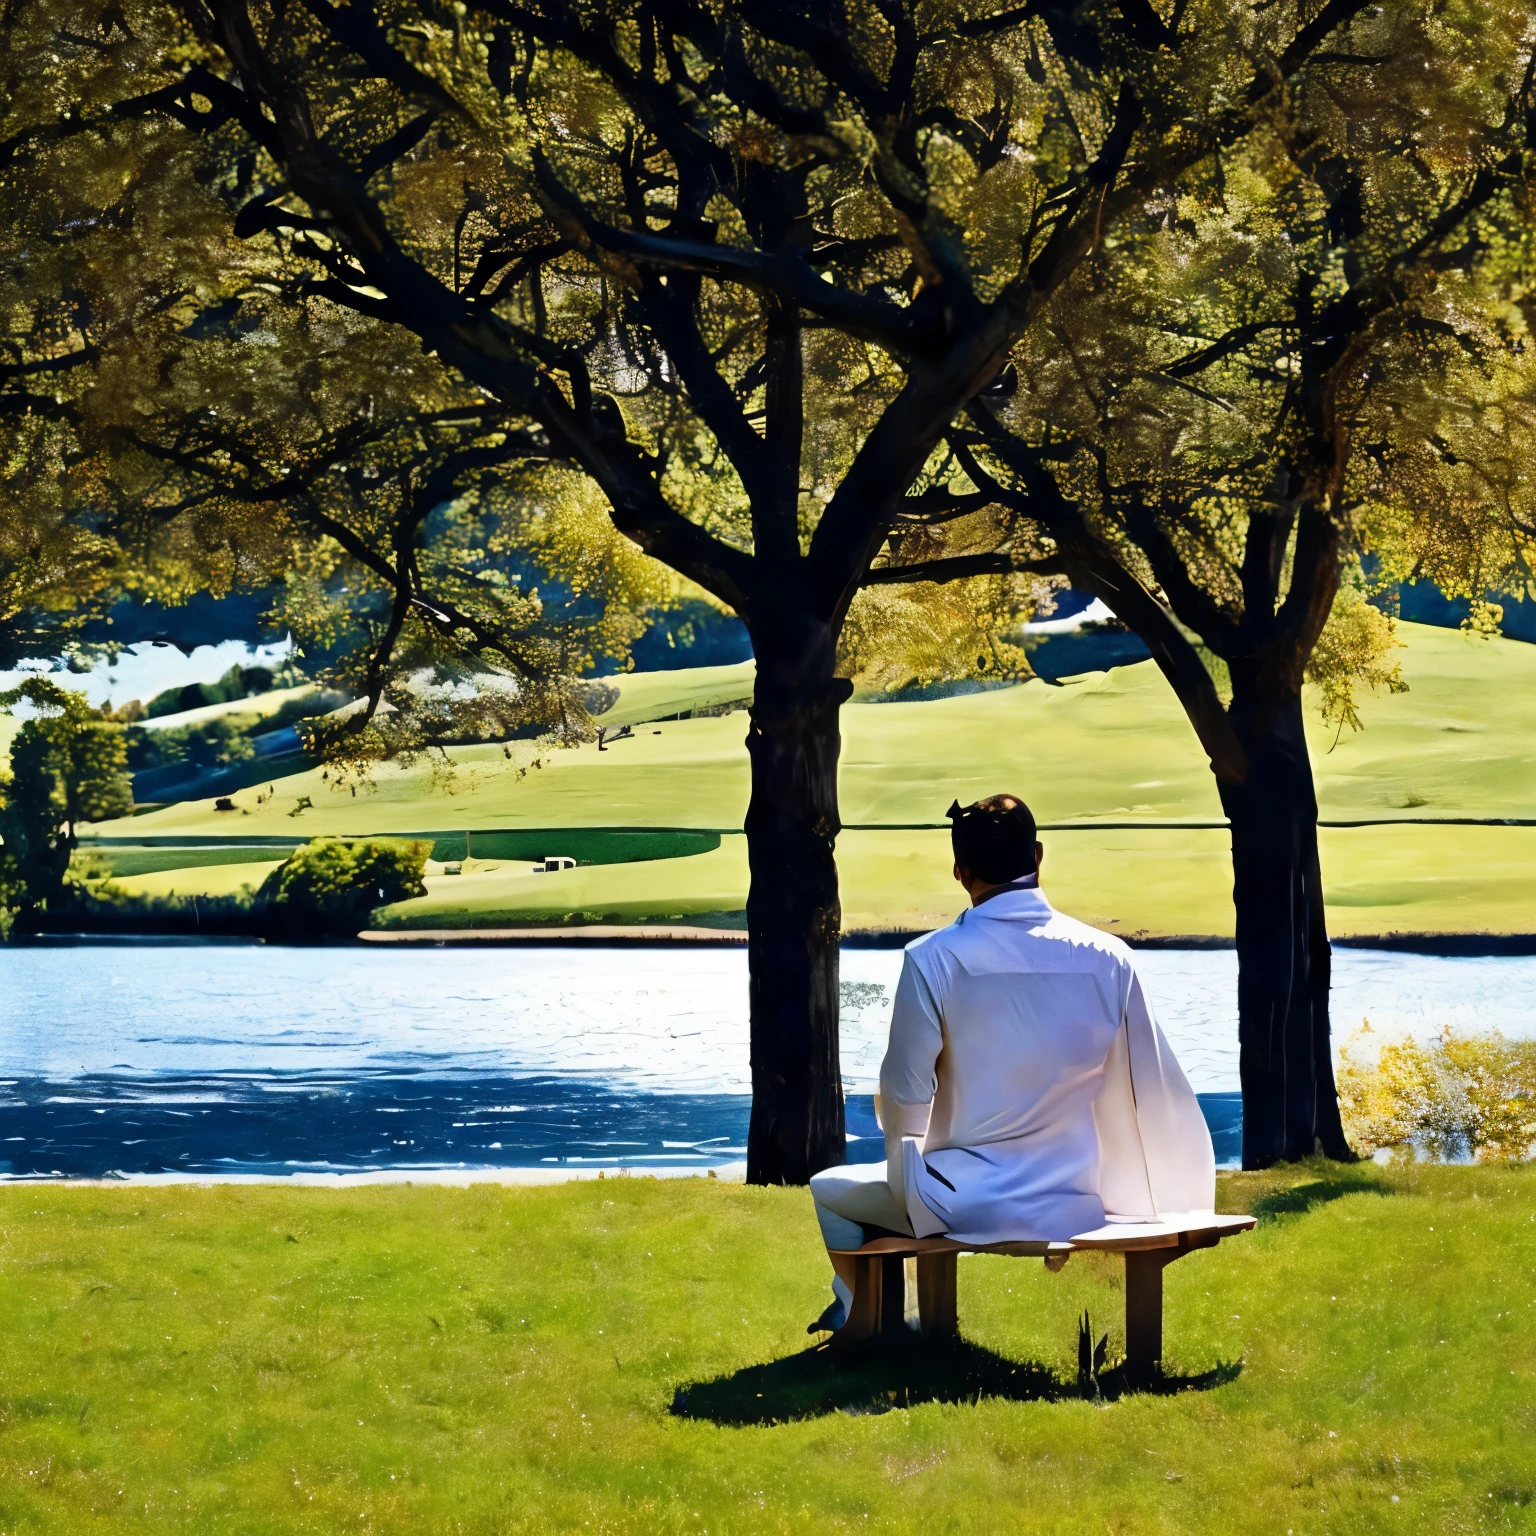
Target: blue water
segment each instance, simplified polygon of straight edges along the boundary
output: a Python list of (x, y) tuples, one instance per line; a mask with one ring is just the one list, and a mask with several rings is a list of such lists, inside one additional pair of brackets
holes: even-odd
[[(467, 1171), (520, 1167), (705, 1167), (742, 1158), (749, 1108), (745, 954), (719, 949), (312, 949), (235, 945), (91, 945), (0, 948), (0, 1176), (70, 1177)], [(1335, 1023), (1345, 1037), (1367, 1015), (1376, 1034), (1499, 1027), (1509, 1034), (1535, 1033), (1536, 958), (1455, 959), (1341, 950), (1336, 958)], [(1236, 1160), (1240, 1130), (1232, 952), (1152, 950), (1137, 957), (1160, 1020), (1203, 1105), (1222, 1161)], [(900, 953), (845, 951), (842, 1038), (851, 1158), (874, 1160), (884, 1153), (871, 1106)]]

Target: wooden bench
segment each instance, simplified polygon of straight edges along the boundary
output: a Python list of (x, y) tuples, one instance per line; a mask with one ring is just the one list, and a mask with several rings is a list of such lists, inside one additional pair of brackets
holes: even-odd
[(1190, 1222), (1157, 1224), (1114, 1223), (1063, 1242), (1009, 1242), (987, 1245), (964, 1244), (945, 1238), (879, 1237), (844, 1253), (855, 1261), (854, 1295), (845, 1323), (832, 1337), (833, 1346), (848, 1346), (885, 1330), (906, 1326), (905, 1260), (916, 1258), (916, 1300), (921, 1333), (928, 1335), (954, 1334), (957, 1330), (957, 1257), (963, 1252), (1042, 1258), (1050, 1269), (1059, 1269), (1075, 1251), (1117, 1252), (1125, 1255), (1126, 1355), (1128, 1366), (1145, 1374), (1162, 1358), (1162, 1271), (1170, 1263), (1197, 1249), (1213, 1247), (1223, 1238), (1253, 1228), (1257, 1221), (1252, 1215), (1215, 1215)]

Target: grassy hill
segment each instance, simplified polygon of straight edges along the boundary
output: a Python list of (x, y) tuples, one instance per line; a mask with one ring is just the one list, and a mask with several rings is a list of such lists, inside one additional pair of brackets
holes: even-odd
[[(852, 703), (843, 713), (841, 866), (847, 927), (915, 927), (946, 919), (957, 909), (942, 832), (863, 830), (940, 822), (945, 805), (1005, 788), (1025, 795), (1043, 822), (1077, 827), (1047, 835), (1050, 889), (1062, 906), (1123, 933), (1230, 933), (1230, 876), (1224, 832), (1179, 825), (1221, 820), (1213, 781), (1193, 734), (1156, 667), (1147, 663), (1074, 679), (920, 703)], [(1324, 861), (1336, 932), (1529, 930), (1536, 926), (1536, 829), (1416, 827), (1407, 818), (1536, 818), (1536, 647), (1404, 624), (1403, 670), (1411, 691), (1365, 699), (1366, 731), (1338, 735), (1309, 712), (1323, 819), (1400, 823), (1324, 834)], [(749, 789), (743, 714), (677, 720), (666, 717), (727, 703), (750, 687), (750, 664), (617, 679), (622, 697), (604, 721), (636, 726), (632, 738), (534, 757), (525, 745), (455, 748), (453, 781), (434, 784), (430, 768), (381, 769), (372, 788), (339, 790), (317, 770), (234, 795), (234, 813), (193, 801), (93, 830), (110, 838), (237, 841), (328, 834), (645, 826), (739, 829)], [(695, 857), (533, 876), (522, 863), (474, 860), (463, 875), (433, 877), (428, 896), (384, 913), (386, 922), (454, 927), (588, 914), (632, 919), (738, 912), (745, 896), (745, 853), (739, 837), (726, 837), (718, 850)], [(128, 889), (202, 891), (188, 870), (133, 876)], [(221, 865), (216, 878), (226, 890), (240, 865)]]

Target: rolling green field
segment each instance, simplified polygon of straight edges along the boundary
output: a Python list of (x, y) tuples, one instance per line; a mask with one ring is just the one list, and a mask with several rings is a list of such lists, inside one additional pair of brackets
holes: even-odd
[(262, 694), (211, 704), (156, 717), (145, 722), (145, 729), (160, 730), (207, 724), (216, 719), (230, 717), (263, 720), (279, 713), (285, 706), (307, 698), (320, 692), (314, 684), (305, 684), (291, 688), (272, 690)]
[[(941, 834), (862, 828), (941, 821), (946, 805), (1008, 787), (1028, 798), (1041, 820), (1087, 828), (1128, 819), (1151, 827), (1049, 832), (1047, 884), (1061, 907), (1121, 932), (1230, 934), (1230, 876), (1222, 831), (1178, 829), (1179, 822), (1220, 821), (1213, 780), (1191, 731), (1155, 666), (1146, 663), (1051, 686), (1042, 683), (924, 703), (856, 703), (845, 708), (840, 798), (847, 831), (839, 841), (846, 928), (914, 928), (947, 919), (957, 908)], [(1536, 829), (1415, 827), (1403, 818), (1485, 817), (1536, 818), (1536, 646), (1402, 624), (1405, 694), (1365, 698), (1365, 731), (1340, 735), (1309, 717), (1323, 819), (1400, 821), (1403, 825), (1324, 832), (1325, 872), (1336, 933), (1530, 931), (1536, 922)], [(455, 748), (453, 781), (436, 786), (428, 769), (380, 769), (372, 788), (338, 790), (316, 770), (234, 796), (233, 814), (193, 801), (94, 829), (103, 836), (159, 839), (451, 831), (477, 828), (740, 827), (749, 790), (743, 714), (639, 725), (638, 721), (739, 698), (749, 665), (619, 679), (622, 698), (605, 720), (636, 724), (636, 734), (601, 751), (593, 744), (537, 759), (522, 745)], [(498, 925), (584, 914), (635, 920), (739, 911), (747, 883), (741, 839), (727, 836), (719, 850), (693, 858), (541, 876), (492, 860), (460, 876), (433, 876), (428, 896), (387, 911), (381, 922), (418, 926)], [(134, 877), (127, 888), (190, 893), (199, 877), (183, 871), (171, 885), (160, 875)]]
[[(1411, 932), (1529, 932), (1536, 921), (1536, 832), (1503, 828), (1384, 827), (1322, 833), (1324, 868), (1332, 905), (1330, 928), (1339, 937)], [(382, 927), (458, 928), (506, 926), (509, 922), (719, 920), (741, 912), (748, 886), (744, 838), (724, 837), (720, 851), (699, 858), (538, 875), (489, 861), (459, 877), (428, 877), (429, 895), (380, 910), (375, 922)], [(1047, 832), (1044, 884), (1058, 908), (1124, 936), (1231, 935), (1230, 860), (1225, 832), (1133, 829), (1121, 832)], [(950, 922), (965, 903), (950, 875), (946, 832), (851, 833), (838, 840), (846, 931), (920, 930)], [(153, 888), (162, 895), (171, 887), (161, 875)]]
[(1259, 1228), (1167, 1270), (1164, 1390), (1127, 1394), (1111, 1370), (1100, 1401), (1082, 1400), (1075, 1383), (1077, 1318), (1086, 1309), (1117, 1355), (1123, 1341), (1119, 1261), (1079, 1254), (1056, 1276), (1034, 1260), (971, 1257), (960, 1264), (961, 1344), (933, 1349), (898, 1337), (844, 1363), (808, 1346), (804, 1325), (826, 1302), (827, 1272), (805, 1191), (633, 1178), (547, 1188), (0, 1188), (0, 1528), (9, 1533), (388, 1533), (1013, 1531), (1407, 1533), (1536, 1530), (1536, 1169), (1336, 1167), (1222, 1177), (1218, 1204), (1259, 1213)]
[(233, 896), (247, 890), (254, 891), (271, 871), (279, 867), (283, 860), (270, 858), (257, 861), (224, 862), (168, 868), (114, 879), (115, 887), (127, 895), (147, 897), (188, 896)]

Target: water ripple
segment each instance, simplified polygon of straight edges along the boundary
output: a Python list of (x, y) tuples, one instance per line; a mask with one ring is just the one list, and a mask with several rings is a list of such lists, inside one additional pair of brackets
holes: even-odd
[[(579, 1160), (654, 1166), (740, 1157), (749, 1101), (746, 956), (734, 950), (378, 950), (83, 945), (67, 949), (0, 949), (0, 1088), (7, 1094), (0, 1174), (180, 1171), (302, 1171), (493, 1167)], [(1372, 951), (1339, 951), (1335, 958), (1334, 1019), (1345, 1036), (1366, 1016), (1378, 1034), (1498, 1027), (1511, 1034), (1535, 1033), (1536, 957), (1453, 959)], [(1223, 1155), (1235, 1154), (1237, 1117), (1236, 956), (1230, 951), (1144, 951), (1137, 959), (1161, 1023), (1204, 1104)], [(843, 953), (842, 1053), (854, 1160), (876, 1159), (883, 1151), (867, 1098), (876, 1085), (901, 954), (857, 949)]]

